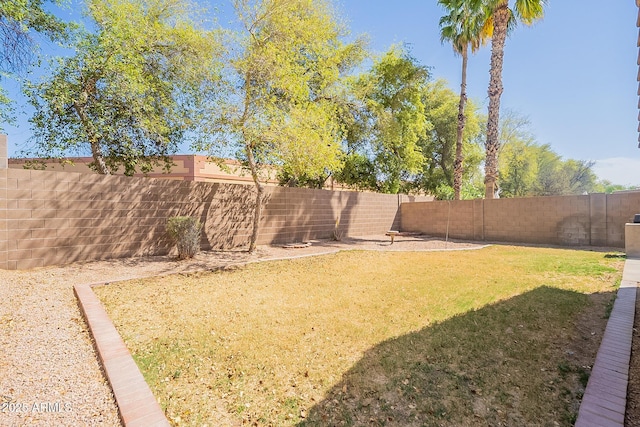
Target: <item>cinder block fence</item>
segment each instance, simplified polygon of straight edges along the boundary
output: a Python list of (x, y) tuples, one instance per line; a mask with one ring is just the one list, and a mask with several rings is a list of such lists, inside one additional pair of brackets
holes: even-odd
[[(14, 169), (0, 168), (0, 269), (22, 269), (80, 261), (134, 256), (167, 254), (171, 249), (165, 230), (167, 218), (177, 215), (197, 216), (204, 225), (201, 248), (206, 249), (227, 249), (241, 247), (248, 243), (251, 230), (255, 191), (252, 185), (210, 183), (61, 172)], [(267, 187), (266, 201), (258, 244), (286, 243), (318, 238), (329, 238), (336, 227), (346, 236), (379, 234), (399, 226), (398, 207), (401, 202), (413, 200), (410, 196), (274, 187)]]
[(400, 226), (403, 231), (419, 232), (434, 236), (448, 236), (452, 238), (540, 244), (624, 247), (625, 224), (633, 221), (634, 214), (640, 213), (640, 192), (621, 192), (612, 194), (594, 194), (578, 196), (560, 196), (485, 200), (420, 202), (400, 205)]
[[(7, 140), (0, 134), (0, 269), (22, 269), (81, 261), (147, 255), (166, 255), (171, 249), (165, 230), (167, 218), (177, 215), (195, 215), (204, 225), (202, 249), (227, 249), (245, 246), (250, 237), (254, 202), (253, 185), (228, 184), (18, 169), (7, 169)], [(640, 192), (626, 192), (609, 195), (599, 194), (581, 196), (442, 202), (422, 202), (420, 198), (398, 195), (275, 187), (267, 187), (267, 199), (261, 224), (260, 244), (284, 243), (331, 237), (336, 226), (346, 236), (381, 234), (391, 229), (419, 232), (435, 236), (479, 240), (550, 244), (624, 247), (624, 227), (640, 209)]]

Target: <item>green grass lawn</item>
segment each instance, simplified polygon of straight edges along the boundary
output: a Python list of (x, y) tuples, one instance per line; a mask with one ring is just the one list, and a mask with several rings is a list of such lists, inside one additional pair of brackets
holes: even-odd
[(477, 251), (398, 253), (352, 251), (310, 258), (253, 264), (230, 271), (145, 279), (95, 288), (171, 422), (176, 425), (368, 425), (421, 426), (510, 425), (572, 425), (606, 322), (606, 313), (620, 281), (623, 259), (598, 252), (556, 249), (495, 246)]

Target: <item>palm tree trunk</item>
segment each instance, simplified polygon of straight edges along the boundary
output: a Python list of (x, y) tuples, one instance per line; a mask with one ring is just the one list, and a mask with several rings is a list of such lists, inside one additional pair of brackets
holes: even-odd
[(454, 200), (461, 200), (461, 192), (463, 169), (463, 155), (462, 151), (463, 145), (463, 134), (466, 120), (465, 113), (465, 106), (467, 98), (466, 93), (467, 66), (468, 56), (468, 46), (465, 45), (462, 52), (462, 71), (461, 86), (459, 106), (455, 160), (454, 165)]
[(508, 8), (508, 0), (502, 0), (496, 8), (493, 14), (494, 24), (494, 30), (492, 40), (492, 46), (490, 70), (490, 80), (488, 92), (489, 100), (487, 130), (486, 149), (485, 172), (485, 199), (491, 199), (495, 198), (496, 184), (498, 174), (499, 128), (500, 98), (503, 91), (502, 80), (502, 75), (504, 48), (507, 32), (507, 26), (510, 16), (510, 12)]

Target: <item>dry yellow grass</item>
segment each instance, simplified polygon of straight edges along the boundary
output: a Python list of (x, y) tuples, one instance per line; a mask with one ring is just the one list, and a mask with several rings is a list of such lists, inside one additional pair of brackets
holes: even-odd
[(177, 425), (212, 425), (389, 425), (570, 425), (605, 323), (604, 312), (620, 277), (622, 261), (598, 252), (497, 246), (478, 251), (403, 253), (353, 251), (311, 258), (254, 264), (231, 271), (154, 278), (95, 288), (171, 421)]

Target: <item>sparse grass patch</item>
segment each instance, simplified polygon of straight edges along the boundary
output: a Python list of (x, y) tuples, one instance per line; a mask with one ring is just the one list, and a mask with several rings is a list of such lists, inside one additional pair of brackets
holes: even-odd
[(605, 324), (604, 310), (621, 274), (623, 260), (588, 251), (497, 246), (478, 251), (394, 253), (353, 251), (311, 258), (254, 264), (233, 271), (161, 277), (95, 288), (171, 421), (177, 425), (329, 425), (554, 425), (569, 425), (575, 418), (578, 403)]

